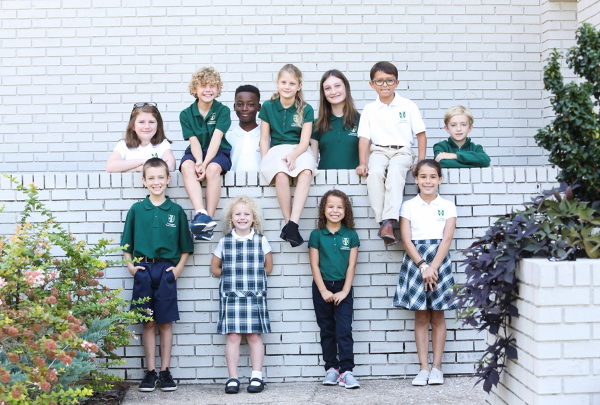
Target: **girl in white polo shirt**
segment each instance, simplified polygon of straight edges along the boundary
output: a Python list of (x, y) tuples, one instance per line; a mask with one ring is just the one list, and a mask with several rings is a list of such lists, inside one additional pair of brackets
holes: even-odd
[[(419, 195), (403, 203), (400, 212), (400, 226), (401, 236), (405, 251), (393, 305), (415, 311), (415, 337), (420, 367), (419, 373), (412, 381), (412, 385), (443, 384), (443, 376), (441, 364), (446, 338), (446, 328), (444, 311), (458, 308), (451, 298), (451, 287), (455, 284), (452, 273), (449, 251), (456, 225), (456, 208), (453, 202), (443, 199), (437, 194), (438, 188), (442, 181), (441, 165), (433, 159), (424, 159), (417, 164), (415, 181), (419, 188)], [(433, 366), (430, 372), (428, 361), (429, 329), (430, 323), (432, 327)]]

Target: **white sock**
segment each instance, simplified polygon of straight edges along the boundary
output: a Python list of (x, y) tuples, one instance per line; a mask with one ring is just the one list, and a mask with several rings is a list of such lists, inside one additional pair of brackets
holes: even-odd
[(195, 214), (200, 213), (207, 215), (207, 211), (204, 209), (200, 209), (195, 212), (197, 213)]
[[(251, 379), (257, 378), (261, 380), (262, 380), (262, 371), (257, 371), (253, 370), (251, 375)], [(252, 385), (256, 385), (257, 387), (261, 383), (254, 381), (250, 384)]]
[(229, 381), (227, 384), (228, 386), (233, 384), (234, 385), (238, 384), (239, 380), (237, 376), (235, 377), (229, 377), (229, 379), (233, 379), (238, 380), (238, 382), (234, 381)]

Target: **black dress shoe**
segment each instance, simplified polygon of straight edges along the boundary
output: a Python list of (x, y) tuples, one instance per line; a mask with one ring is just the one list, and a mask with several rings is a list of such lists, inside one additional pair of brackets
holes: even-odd
[(290, 243), (292, 247), (296, 247), (301, 245), (304, 243), (304, 239), (302, 237), (299, 232), (299, 225), (294, 222), (290, 220), (286, 225), (282, 231), (286, 237), (283, 239)]
[(236, 394), (239, 392), (240, 386), (240, 382), (238, 379), (234, 378), (230, 378), (226, 381), (225, 388), (225, 393), (230, 394)]
[[(250, 383), (247, 388), (247, 392), (252, 393), (257, 393), (261, 392), (265, 389), (266, 385), (261, 379), (257, 378), (251, 378)], [(259, 382), (259, 384), (257, 385), (252, 385), (252, 382)]]

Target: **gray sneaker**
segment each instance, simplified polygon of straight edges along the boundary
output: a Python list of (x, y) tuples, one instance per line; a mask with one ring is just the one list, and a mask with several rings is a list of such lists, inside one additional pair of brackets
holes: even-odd
[(336, 385), (338, 384), (339, 372), (338, 370), (332, 367), (326, 371), (326, 375), (322, 381), (323, 386), (324, 385)]
[(345, 371), (347, 372), (342, 373), (339, 378), (339, 385), (348, 389), (356, 388), (360, 388), (360, 386), (358, 382), (353, 375), (354, 374), (350, 371)]
[(436, 368), (432, 368), (428, 381), (429, 386), (430, 385), (440, 385), (444, 383), (443, 372), (440, 370)]
[(431, 373), (427, 370), (421, 369), (414, 379), (412, 381), (412, 385), (417, 386), (423, 386), (427, 385), (430, 374)]

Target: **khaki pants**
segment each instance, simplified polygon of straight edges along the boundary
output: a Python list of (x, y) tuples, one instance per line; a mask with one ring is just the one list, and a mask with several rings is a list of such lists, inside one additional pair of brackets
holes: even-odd
[(408, 146), (398, 150), (390, 148), (376, 146), (372, 144), (370, 150), (371, 151), (368, 164), (368, 173), (367, 182), (368, 194), (371, 206), (375, 214), (375, 219), (379, 223), (386, 219), (394, 219), (398, 220), (403, 199), (403, 194), (407, 173), (414, 161), (415, 155)]

